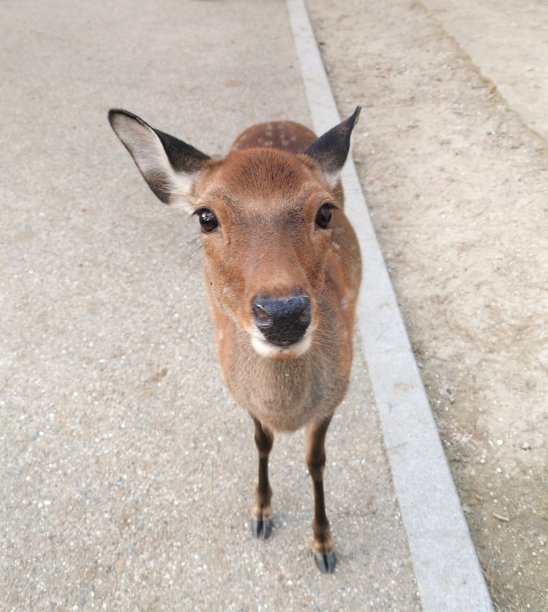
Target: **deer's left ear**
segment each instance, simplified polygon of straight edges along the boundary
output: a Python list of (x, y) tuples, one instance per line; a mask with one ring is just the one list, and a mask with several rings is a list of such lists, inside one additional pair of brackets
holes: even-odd
[(336, 185), (339, 179), (341, 171), (347, 158), (350, 146), (351, 135), (354, 127), (358, 120), (361, 109), (358, 105), (353, 114), (345, 120), (324, 134), (316, 140), (305, 150), (304, 154), (312, 158), (320, 168), (327, 184), (332, 187)]

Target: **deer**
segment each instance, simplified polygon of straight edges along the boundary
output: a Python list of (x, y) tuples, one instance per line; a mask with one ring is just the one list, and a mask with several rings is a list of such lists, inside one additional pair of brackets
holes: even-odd
[(305, 429), (306, 447), (305, 461), (312, 481), (314, 503), (312, 552), (317, 568), (326, 575), (335, 572), (336, 556), (324, 499), (323, 475), (326, 463), (325, 438), (331, 421), (348, 388), (353, 350), (353, 334), (357, 298), (361, 280), (361, 254), (354, 229), (344, 213), (344, 195), (339, 177), (348, 155), (352, 132), (361, 111), (359, 105), (352, 115), (319, 137), (308, 127), (292, 121), (274, 121), (251, 126), (237, 137), (225, 158), (214, 159), (181, 140), (150, 126), (142, 118), (122, 109), (110, 109), (108, 116), (111, 127), (134, 161), (152, 192), (165, 204), (184, 208), (198, 220), (203, 251), (203, 270), (219, 360), (225, 383), (236, 402), (249, 413), (254, 425), (254, 438), (258, 455), (258, 481), (251, 516), (251, 532), (256, 539), (269, 539), (273, 525), (268, 464), (275, 433)]

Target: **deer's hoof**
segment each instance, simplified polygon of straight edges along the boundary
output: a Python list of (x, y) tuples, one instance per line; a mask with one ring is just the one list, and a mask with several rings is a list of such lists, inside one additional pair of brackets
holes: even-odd
[(336, 560), (335, 551), (330, 551), (332, 552), (324, 553), (318, 552), (314, 553), (315, 564), (320, 571), (325, 574), (330, 574), (334, 573), (336, 565)]
[(257, 517), (251, 519), (251, 530), (252, 534), (255, 538), (260, 539), (266, 540), (271, 534), (272, 530), (272, 520), (269, 518), (255, 518)]

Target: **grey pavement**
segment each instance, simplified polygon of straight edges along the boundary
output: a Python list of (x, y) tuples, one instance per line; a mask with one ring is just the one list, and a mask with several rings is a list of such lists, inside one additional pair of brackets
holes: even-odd
[(181, 137), (210, 154), (223, 154), (241, 129), (257, 121), (287, 118), (311, 124), (285, 3), (262, 0), (122, 2), (17, 1), (0, 4), (2, 50), (0, 184), (0, 368), (0, 607), (12, 610), (78, 609), (155, 610), (414, 610), (420, 608), (412, 566), (362, 353), (357, 351), (350, 392), (334, 419), (327, 445), (326, 497), (340, 564), (334, 577), (319, 575), (310, 555), (312, 498), (301, 433), (276, 438), (272, 461), (275, 531), (270, 542), (254, 542), (247, 527), (257, 469), (251, 421), (222, 388), (203, 289), (196, 221), (157, 203), (107, 124), (106, 113), (111, 105), (130, 109), (160, 128)]

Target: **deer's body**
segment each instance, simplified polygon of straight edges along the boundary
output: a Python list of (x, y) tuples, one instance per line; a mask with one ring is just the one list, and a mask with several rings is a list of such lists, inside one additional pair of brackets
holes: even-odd
[[(332, 222), (332, 244), (323, 269), (325, 280), (318, 294), (318, 326), (310, 349), (297, 359), (257, 359), (257, 353), (250, 344), (248, 334), (224, 312), (221, 303), (213, 291), (208, 291), (215, 324), (219, 357), (227, 386), (238, 403), (262, 423), (275, 431), (295, 431), (312, 420), (320, 421), (330, 417), (345, 395), (351, 366), (355, 304), (361, 276), (361, 264), (358, 244), (352, 227), (344, 215), (338, 215)], [(237, 177), (248, 163), (248, 157), (258, 155), (257, 148), (275, 148), (265, 153), (272, 156), (267, 167), (271, 168), (277, 164), (287, 172), (289, 167), (297, 176), (301, 170), (295, 162), (294, 154), (305, 150), (317, 138), (311, 130), (295, 122), (284, 121), (256, 125), (244, 131), (236, 140), (226, 161), (232, 174)], [(290, 236), (280, 234), (275, 239), (277, 244), (268, 247), (267, 254), (263, 243), (249, 244), (242, 250), (251, 266), (263, 257), (270, 259), (267, 266), (263, 264), (257, 272), (264, 276), (275, 274), (277, 268), (285, 264), (290, 268), (295, 258)], [(261, 226), (264, 217), (273, 216), (286, 201), (291, 202), (293, 185), (279, 181), (275, 173), (272, 177), (264, 176), (255, 187), (254, 202), (260, 216), (256, 221)], [(344, 204), (341, 189), (337, 185), (335, 203), (342, 209)], [(209, 275), (206, 257), (206, 286), (210, 286), (208, 282)], [(277, 199), (270, 196), (278, 190)], [(227, 278), (229, 287), (233, 283)]]
[(225, 159), (215, 162), (187, 144), (154, 129), (126, 111), (111, 111), (110, 122), (156, 195), (166, 203), (182, 201), (198, 215), (202, 229), (205, 276), (220, 361), (227, 386), (238, 403), (252, 415), (259, 458), (259, 481), (251, 526), (256, 537), (268, 537), (271, 530), (271, 491), (268, 479), (268, 456), (273, 444), (273, 432), (307, 428), (307, 462), (314, 486), (315, 508), (313, 526), (316, 563), (323, 572), (333, 572), (335, 559), (323, 497), (324, 440), (331, 417), (346, 393), (351, 365), (355, 307), (361, 276), (361, 264), (358, 244), (353, 230), (343, 211), (343, 196), (338, 177), (348, 151), (350, 137), (359, 109), (354, 115), (318, 139), (310, 129), (290, 121), (254, 125), (239, 136)]

